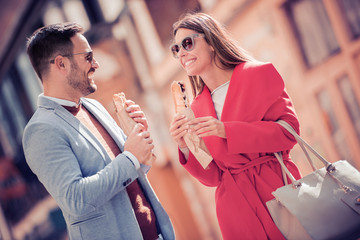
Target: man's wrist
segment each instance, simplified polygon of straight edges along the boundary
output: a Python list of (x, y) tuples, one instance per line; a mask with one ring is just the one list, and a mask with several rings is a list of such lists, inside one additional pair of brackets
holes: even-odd
[(128, 151), (124, 151), (123, 154), (127, 156), (127, 157), (134, 165), (137, 170), (140, 168), (140, 164), (136, 157), (130, 152)]

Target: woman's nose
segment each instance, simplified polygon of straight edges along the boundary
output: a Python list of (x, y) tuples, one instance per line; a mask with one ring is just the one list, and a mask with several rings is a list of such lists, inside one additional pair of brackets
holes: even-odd
[(180, 46), (179, 53), (178, 51), (177, 55), (179, 58), (185, 55), (186, 55), (187, 51), (183, 49), (185, 48), (181, 47)]

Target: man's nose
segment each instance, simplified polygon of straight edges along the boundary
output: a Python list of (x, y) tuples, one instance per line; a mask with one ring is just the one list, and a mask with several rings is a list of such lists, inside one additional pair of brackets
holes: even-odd
[(100, 67), (99, 63), (95, 58), (94, 56), (92, 63), (91, 61), (91, 63), (92, 67), (96, 69)]

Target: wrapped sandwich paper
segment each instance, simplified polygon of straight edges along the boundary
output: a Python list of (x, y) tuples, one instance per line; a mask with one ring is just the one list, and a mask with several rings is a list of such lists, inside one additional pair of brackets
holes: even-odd
[[(208, 166), (213, 159), (211, 155), (202, 138), (200, 138), (195, 132), (189, 131), (184, 136), (184, 140), (187, 146), (191, 152), (199, 162), (204, 169)], [(186, 116), (189, 121), (195, 118), (195, 115), (190, 107), (187, 92), (184, 83), (180, 81), (174, 81), (171, 86), (171, 89), (175, 106), (175, 111), (182, 114)]]

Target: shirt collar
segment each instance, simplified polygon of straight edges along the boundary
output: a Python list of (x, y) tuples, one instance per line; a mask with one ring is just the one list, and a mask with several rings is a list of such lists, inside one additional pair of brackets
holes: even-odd
[(63, 99), (47, 96), (42, 93), (41, 95), (46, 98), (51, 100), (63, 106), (71, 107), (75, 107), (77, 108), (81, 104), (81, 100), (80, 98), (79, 103), (75, 103), (75, 102)]

